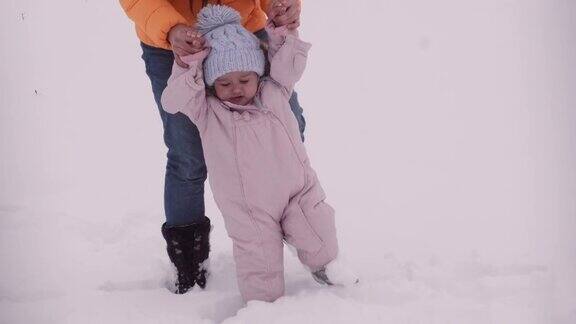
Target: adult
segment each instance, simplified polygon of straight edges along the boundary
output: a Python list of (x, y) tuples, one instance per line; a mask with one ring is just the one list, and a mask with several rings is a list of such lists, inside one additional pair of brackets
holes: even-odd
[[(264, 28), (268, 12), (277, 26), (285, 25), (289, 28), (299, 27), (301, 6), (300, 0), (172, 0), (120, 0), (121, 5), (129, 18), (134, 22), (143, 52), (142, 56), (162, 122), (164, 131), (164, 141), (168, 149), (164, 194), (164, 207), (166, 220), (162, 227), (162, 233), (167, 243), (167, 252), (177, 271), (177, 278), (174, 291), (180, 294), (185, 293), (196, 284), (203, 288), (206, 284), (207, 270), (202, 266), (208, 258), (209, 244), (210, 220), (205, 214), (204, 193), (204, 185), (207, 174), (199, 133), (195, 125), (183, 113), (168, 114), (161, 107), (160, 98), (167, 84), (174, 62), (183, 67), (187, 67), (180, 57), (198, 52), (204, 45), (199, 41), (192, 41), (198, 33), (195, 29), (196, 16), (201, 9), (208, 4), (225, 4), (237, 10), (241, 15), (244, 26), (265, 42), (267, 38)], [(295, 92), (289, 102), (298, 122), (303, 140), (305, 122)]]

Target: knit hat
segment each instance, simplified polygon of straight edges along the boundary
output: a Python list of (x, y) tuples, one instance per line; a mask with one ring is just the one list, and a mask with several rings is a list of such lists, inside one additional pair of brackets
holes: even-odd
[(212, 86), (217, 78), (230, 72), (243, 71), (254, 71), (260, 76), (264, 74), (265, 61), (265, 57), (260, 45), (259, 39), (241, 25), (241, 19), (239, 13), (235, 10), (227, 6), (219, 5), (208, 5), (201, 10), (198, 15), (197, 26), (198, 31), (203, 34), (211, 48), (210, 52), (203, 65), (205, 81), (207, 85)]

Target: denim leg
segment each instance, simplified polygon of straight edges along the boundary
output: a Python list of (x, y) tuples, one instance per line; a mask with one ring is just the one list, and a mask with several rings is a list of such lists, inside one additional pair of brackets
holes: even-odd
[[(302, 141), (304, 142), (304, 134), (306, 123), (305, 119), (303, 115), (303, 108), (299, 105), (298, 97), (296, 91), (293, 91), (289, 103), (292, 111), (298, 123)], [(268, 41), (268, 37), (266, 31), (263, 29), (253, 33), (262, 41)], [(267, 67), (265, 71), (269, 71), (269, 67)], [(268, 61), (266, 65), (269, 65)]]
[(160, 101), (161, 95), (165, 88), (172, 69), (174, 59), (171, 51), (149, 46), (141, 43), (143, 51), (142, 57), (145, 63), (147, 75), (150, 79), (154, 96), (162, 121), (164, 132), (164, 141), (168, 149), (164, 194), (164, 206), (167, 225), (183, 225), (202, 221), (205, 214), (204, 195), (204, 185), (207, 174), (198, 128), (183, 113), (169, 114), (162, 109)]

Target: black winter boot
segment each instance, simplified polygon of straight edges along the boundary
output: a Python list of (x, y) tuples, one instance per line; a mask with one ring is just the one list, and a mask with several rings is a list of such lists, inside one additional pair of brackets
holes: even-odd
[(167, 251), (171, 262), (175, 265), (177, 272), (177, 281), (175, 284), (175, 293), (180, 294), (184, 294), (196, 284), (202, 288), (206, 285), (207, 270), (202, 263), (208, 259), (210, 246), (209, 247), (210, 220), (205, 216), (201, 222), (185, 225), (168, 226), (165, 222), (162, 226), (162, 233), (167, 243)]

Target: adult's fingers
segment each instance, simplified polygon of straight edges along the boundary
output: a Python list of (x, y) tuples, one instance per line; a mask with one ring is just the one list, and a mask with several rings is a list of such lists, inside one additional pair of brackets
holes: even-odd
[(180, 55), (183, 56), (190, 54), (193, 54), (195, 51), (195, 46), (192, 45), (185, 41), (179, 40), (172, 45), (173, 50)]
[(204, 38), (194, 38), (190, 43), (193, 48), (195, 51), (202, 50), (205, 46), (205, 44), (206, 42)]
[(202, 34), (198, 31), (191, 27), (186, 30), (185, 34), (188, 41), (193, 39), (196, 38), (201, 38), (202, 36)]
[(276, 26), (279, 27), (290, 24), (294, 22), (298, 19), (298, 16), (292, 16), (280, 15), (282, 16), (278, 16), (273, 20)]
[(186, 31), (185, 36), (186, 34), (184, 42), (185, 40), (186, 45), (182, 45), (181, 48), (193, 54), (198, 52), (204, 49), (206, 41), (205, 40), (201, 33), (191, 28), (190, 30)]
[(299, 2), (295, 2), (289, 6), (286, 13), (288, 15), (297, 15), (299, 16), (301, 12), (301, 5)]
[(283, 14), (279, 15), (274, 18), (274, 22), (279, 26), (287, 25), (288, 24), (292, 23), (299, 18), (300, 14), (300, 9), (299, 9), (294, 6), (292, 6)]
[(268, 18), (273, 20), (278, 16), (279, 16), (285, 13), (286, 11), (286, 7), (279, 5), (281, 6), (271, 6), (267, 14)]
[(300, 18), (298, 17), (295, 21), (287, 25), (287, 28), (291, 30), (298, 28), (300, 25)]

